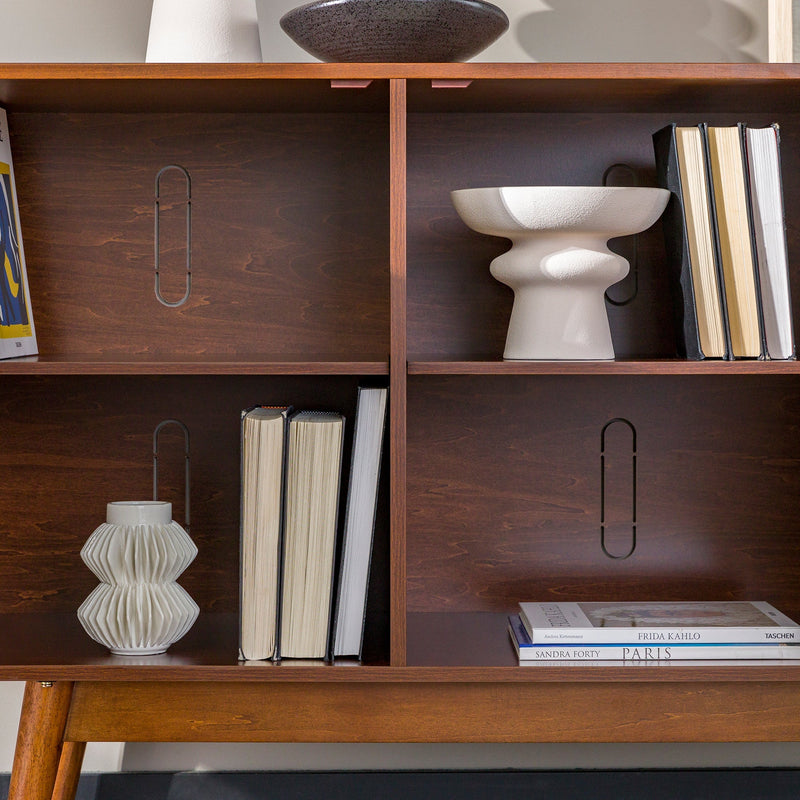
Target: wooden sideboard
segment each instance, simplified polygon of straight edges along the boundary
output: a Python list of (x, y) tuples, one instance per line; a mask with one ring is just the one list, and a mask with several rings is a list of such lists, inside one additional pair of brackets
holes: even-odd
[[(501, 356), (511, 296), (486, 267), (508, 244), (467, 230), (449, 203), (451, 189), (510, 184), (599, 184), (609, 165), (627, 163), (641, 185), (655, 184), (651, 134), (667, 122), (780, 123), (790, 261), (799, 251), (800, 66), (772, 64), (470, 64), (0, 65), (0, 103), (8, 110), (39, 358), (0, 362), (0, 680), (27, 680), (11, 800), (71, 797), (86, 741), (336, 741), (519, 742), (796, 741), (800, 736), (800, 664), (762, 663), (518, 667), (504, 622), (520, 600), (767, 600), (800, 620), (800, 425), (800, 369), (795, 361), (690, 362), (677, 359), (661, 225), (638, 237), (637, 275), (613, 290), (634, 299), (608, 308), (617, 357), (614, 362), (503, 362)], [(241, 663), (237, 661), (239, 410), (254, 403), (332, 407), (353, 418), (357, 385), (368, 379), (390, 388), (390, 420), (380, 494), (363, 663)], [(110, 655), (83, 633), (74, 611), (97, 582), (78, 555), (109, 501), (151, 497), (153, 428), (166, 418), (179, 418), (192, 432), (192, 535), (201, 552), (180, 581), (202, 608), (194, 629), (163, 656), (128, 660)], [(169, 164), (181, 164), (192, 176), (192, 292), (183, 307), (165, 308), (153, 295), (154, 178)], [(600, 437), (604, 424), (621, 416), (637, 430), (637, 547), (630, 559), (612, 561), (600, 549)], [(170, 299), (184, 294), (184, 187), (178, 174), (166, 173), (161, 184), (162, 291)], [(624, 548), (630, 534), (629, 442), (612, 435), (606, 506), (609, 545)], [(160, 491), (182, 517), (183, 442), (163, 431)]]

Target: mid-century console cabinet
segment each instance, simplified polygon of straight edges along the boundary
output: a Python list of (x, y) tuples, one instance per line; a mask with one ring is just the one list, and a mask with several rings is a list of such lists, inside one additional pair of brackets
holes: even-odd
[[(612, 164), (611, 180), (655, 184), (651, 134), (668, 122), (780, 123), (789, 252), (799, 310), (800, 66), (675, 64), (25, 65), (0, 65), (0, 103), (8, 110), (39, 358), (0, 362), (0, 679), (27, 681), (11, 794), (13, 800), (70, 797), (86, 741), (531, 742), (797, 741), (800, 737), (800, 666), (780, 663), (518, 667), (504, 621), (520, 600), (764, 599), (800, 620), (800, 369), (795, 361), (690, 362), (677, 359), (661, 224), (618, 247), (636, 260), (636, 274), (611, 290), (610, 317), (617, 361), (504, 363), (501, 357), (511, 294), (489, 276), (488, 262), (509, 244), (471, 232), (449, 203), (452, 188), (517, 184), (599, 184)], [(357, 385), (368, 380), (391, 388), (363, 663), (237, 663), (239, 410), (255, 403), (337, 408), (353, 419)], [(96, 583), (78, 553), (111, 501), (152, 497), (152, 432), (164, 419), (179, 419), (191, 432), (191, 532), (200, 553), (181, 581), (202, 609), (194, 629), (164, 655), (134, 660), (111, 656), (82, 632), (74, 612)], [(154, 295), (154, 184), (159, 170), (181, 164), (191, 176), (191, 293), (182, 307), (166, 307)], [(169, 169), (160, 180), (161, 293), (176, 302), (186, 288), (185, 179)], [(176, 519), (183, 519), (183, 439), (168, 425), (159, 441), (160, 497), (174, 502)], [(600, 548), (601, 505), (608, 551), (631, 555), (612, 560)], [(618, 417), (630, 423), (606, 428), (601, 498), (601, 432)]]

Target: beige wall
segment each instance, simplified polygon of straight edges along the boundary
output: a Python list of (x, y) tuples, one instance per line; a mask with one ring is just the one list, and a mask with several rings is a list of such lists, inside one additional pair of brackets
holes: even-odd
[[(682, 60), (687, 61), (766, 60), (766, 0), (536, 0), (495, 0), (510, 15), (511, 30), (479, 57), (485, 61), (564, 60)], [(158, 745), (136, 744), (125, 747), (124, 767), (132, 769), (425, 768), (522, 768), (800, 765), (800, 749), (794, 745), (633, 745), (397, 745)], [(0, 22), (4, 31), (2, 59), (8, 61), (143, 61), (152, 0), (0, 0)], [(259, 0), (264, 60), (271, 61), (311, 61), (277, 26), (280, 16), (303, 0)], [(21, 699), (21, 684), (0, 684), (0, 771), (10, 770)], [(115, 744), (91, 744), (84, 767), (91, 771), (112, 771), (119, 768), (123, 749)]]
[[(507, 13), (512, 23), (509, 31), (475, 60), (485, 61), (607, 61), (753, 61), (766, 60), (766, 0), (527, 0), (495, 0)], [(4, 36), (2, 60), (7, 61), (144, 61), (152, 0), (0, 0), (0, 18), (4, 30), (13, 34)], [(260, 14), (264, 61), (312, 61), (278, 27), (280, 16), (303, 0), (256, 0)]]

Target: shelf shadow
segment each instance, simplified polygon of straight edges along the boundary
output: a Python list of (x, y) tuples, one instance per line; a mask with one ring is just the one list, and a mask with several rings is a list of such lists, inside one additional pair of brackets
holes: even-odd
[(725, 0), (682, 0), (665, 4), (662, 0), (607, 0), (601, 3), (587, 3), (582, 0), (548, 0), (549, 8), (525, 15), (518, 20), (514, 33), (521, 47), (536, 61), (574, 62), (751, 62), (760, 60), (748, 49), (757, 33), (759, 21)]

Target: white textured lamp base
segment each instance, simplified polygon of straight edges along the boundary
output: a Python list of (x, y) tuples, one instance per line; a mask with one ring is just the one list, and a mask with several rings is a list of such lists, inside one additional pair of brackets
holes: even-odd
[(107, 507), (107, 522), (99, 526), (88, 539), (81, 552), (81, 557), (94, 574), (102, 581), (78, 609), (78, 618), (89, 636), (118, 655), (149, 655), (161, 653), (187, 633), (198, 616), (199, 608), (186, 591), (174, 581), (196, 557), (197, 549), (185, 530), (171, 518), (172, 508), (169, 502), (110, 502)]
[(453, 204), (466, 225), (481, 233), (509, 238), (513, 247), (490, 263), (491, 275), (514, 290), (515, 296), (503, 358), (513, 360), (607, 360), (615, 357), (604, 299), (605, 290), (628, 274), (629, 262), (607, 248), (608, 239), (637, 233), (653, 225), (665, 208), (670, 193), (664, 189), (629, 187), (503, 187), (452, 191)]

